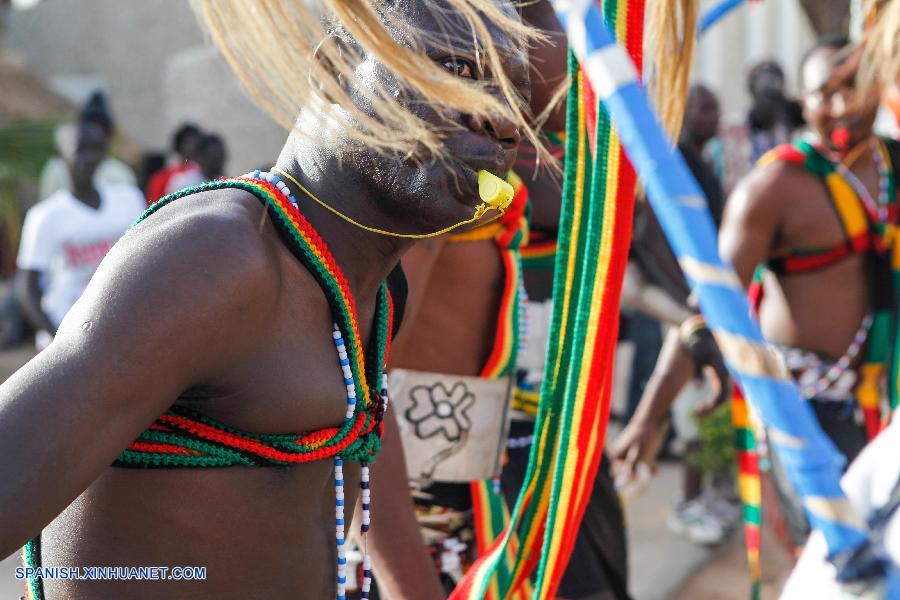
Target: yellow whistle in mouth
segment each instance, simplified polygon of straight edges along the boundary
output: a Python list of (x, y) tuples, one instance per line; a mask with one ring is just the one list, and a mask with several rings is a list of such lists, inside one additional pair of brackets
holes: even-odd
[(493, 174), (485, 170), (478, 170), (478, 183), (480, 199), (491, 208), (502, 211), (508, 207), (512, 200), (514, 193), (513, 187), (507, 182)]

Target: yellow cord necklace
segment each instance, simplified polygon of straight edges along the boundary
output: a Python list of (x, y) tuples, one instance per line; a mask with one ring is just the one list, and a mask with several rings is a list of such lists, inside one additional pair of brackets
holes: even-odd
[(408, 234), (392, 232), (368, 226), (360, 223), (321, 200), (295, 178), (285, 171), (276, 167), (272, 170), (288, 179), (310, 198), (326, 209), (347, 222), (359, 228), (372, 233), (408, 239), (422, 239), (438, 236), (465, 225), (473, 223), (483, 216), (491, 208), (499, 213), (483, 224), (487, 224), (501, 217), (511, 202), (514, 194), (512, 186), (504, 180), (485, 170), (478, 170), (479, 195), (482, 202), (475, 209), (475, 213), (472, 218), (434, 232), (425, 234)]

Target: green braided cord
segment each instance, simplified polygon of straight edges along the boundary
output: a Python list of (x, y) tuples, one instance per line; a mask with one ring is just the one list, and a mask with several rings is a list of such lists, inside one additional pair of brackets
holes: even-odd
[[(23, 557), (25, 566), (35, 568), (41, 566), (41, 540), (40, 534), (33, 539), (27, 542), (23, 548)], [(34, 600), (44, 600), (43, 580), (33, 577), (29, 577), (27, 584), (31, 594)]]
[[(890, 316), (890, 320), (882, 326), (887, 332), (890, 342), (890, 355), (886, 360), (889, 372), (888, 385), (888, 392), (889, 406), (894, 411), (898, 405), (898, 391), (897, 387), (900, 382), (900, 334), (898, 330), (900, 326), (900, 282), (900, 271), (895, 268), (892, 260), (892, 279), (894, 294), (894, 309)], [(897, 183), (898, 175), (889, 156), (885, 158), (893, 176), (888, 179), (888, 187), (887, 191), (889, 200), (896, 204)], [(894, 244), (900, 244), (900, 240), (895, 239)]]
[(814, 146), (807, 141), (799, 138), (792, 143), (805, 157), (804, 168), (808, 171), (822, 178), (824, 178), (835, 171), (834, 165), (817, 151)]
[[(601, 159), (608, 154), (611, 130), (611, 121), (601, 104), (596, 113), (596, 146), (594, 154), (587, 152), (586, 160), (588, 177), (585, 183), (582, 218), (575, 264), (579, 265), (581, 280), (573, 283), (572, 302), (566, 338), (570, 342), (564, 346), (562, 364), (567, 365), (565, 389), (556, 391), (563, 409), (560, 435), (557, 448), (568, 448), (574, 415), (575, 402), (566, 400), (576, 398), (581, 375), (580, 370), (581, 361), (575, 359), (584, 355), (586, 341), (590, 338), (588, 328), (592, 297), (598, 270), (598, 255), (588, 250), (599, 246), (604, 224), (604, 211), (607, 189), (608, 161)], [(547, 523), (554, 523), (558, 511), (564, 473), (560, 463), (554, 471), (552, 491), (548, 509)], [(545, 533), (545, 541), (536, 577), (536, 587), (541, 588), (545, 574), (554, 532), (548, 529)], [(615, 0), (604, 3), (604, 15), (615, 15), (616, 4)], [(574, 318), (570, 315), (574, 309)]]
[[(552, 298), (561, 298), (565, 295), (567, 265), (564, 260), (572, 243), (570, 236), (573, 219), (571, 205), (574, 201), (574, 185), (577, 168), (576, 161), (570, 158), (579, 155), (581, 141), (578, 132), (578, 76), (579, 66), (574, 56), (570, 51), (568, 60), (570, 83), (570, 89), (567, 95), (566, 154), (570, 159), (565, 161), (559, 230), (552, 294)], [(560, 422), (556, 412), (561, 407), (551, 377), (544, 377), (541, 397), (554, 397), (554, 402), (540, 402), (535, 427), (535, 442), (532, 446), (524, 481), (529, 481), (536, 476), (535, 489), (540, 490), (550, 475), (551, 461), (538, 461), (538, 440), (546, 428), (548, 441), (557, 440)], [(555, 309), (550, 325), (546, 355), (549, 362), (555, 359), (561, 343), (561, 322)], [(533, 499), (521, 516), (519, 529), (523, 531), (532, 531), (540, 499)], [(516, 563), (521, 564), (530, 550), (523, 541), (518, 547)], [(520, 507), (518, 501), (515, 511)], [(559, 361), (564, 366), (566, 361)]]

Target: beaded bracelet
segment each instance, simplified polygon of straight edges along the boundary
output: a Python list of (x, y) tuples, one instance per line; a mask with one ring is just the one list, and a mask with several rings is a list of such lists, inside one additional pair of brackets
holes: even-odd
[(685, 345), (689, 344), (692, 338), (698, 333), (705, 330), (708, 331), (708, 327), (702, 314), (696, 314), (684, 320), (679, 327), (679, 339), (682, 344)]

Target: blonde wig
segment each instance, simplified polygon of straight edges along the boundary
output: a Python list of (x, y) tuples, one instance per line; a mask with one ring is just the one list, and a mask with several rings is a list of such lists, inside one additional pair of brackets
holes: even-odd
[(665, 129), (674, 144), (678, 139), (683, 121), (697, 36), (698, 0), (657, 0), (648, 3), (646, 35), (647, 55), (650, 61), (649, 90)]
[[(288, 128), (293, 128), (300, 110), (309, 105), (328, 113), (333, 107), (343, 118), (333, 119), (348, 139), (380, 151), (418, 157), (423, 149), (427, 155), (443, 157), (442, 132), (408, 110), (400, 96), (378, 83), (353, 87), (358, 101), (354, 103), (348, 83), (358, 82), (355, 72), (363, 52), (377, 57), (412, 97), (420, 97), (441, 114), (459, 111), (469, 114), (501, 116), (513, 122), (534, 145), (541, 148), (529, 110), (501, 67), (501, 50), (495, 46), (491, 28), (503, 31), (518, 48), (525, 49), (529, 43), (544, 39), (541, 33), (523, 24), (515, 13), (490, 0), (418, 0), (424, 9), (431, 11), (443, 30), (438, 34), (415, 30), (402, 16), (397, 0), (191, 0), (196, 15), (247, 90), (269, 114)], [(422, 49), (428, 44), (449, 48), (476, 50), (477, 68), (493, 72), (492, 90), (483, 83), (455, 76), (429, 58)], [(321, 132), (305, 131), (307, 135), (318, 136)], [(370, 108), (361, 111), (359, 103)]]
[(866, 11), (867, 26), (864, 39), (864, 54), (860, 73), (863, 86), (870, 89), (880, 84), (900, 87), (900, 0), (879, 0), (869, 2)]

